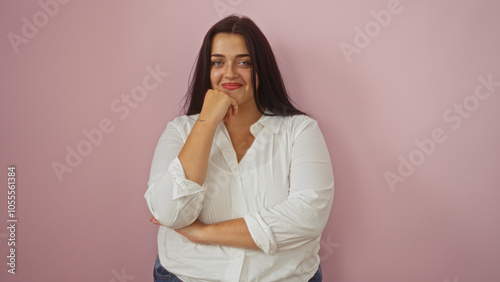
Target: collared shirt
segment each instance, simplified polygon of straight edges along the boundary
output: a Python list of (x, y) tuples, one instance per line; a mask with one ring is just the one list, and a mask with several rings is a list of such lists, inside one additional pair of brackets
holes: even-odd
[[(177, 157), (199, 115), (179, 116), (168, 124), (156, 147), (145, 199), (152, 214), (161, 224), (158, 234), (158, 247), (160, 262), (169, 271), (185, 281), (307, 281), (316, 273), (320, 260), (318, 255), (320, 237), (328, 219), (333, 199), (334, 184), (330, 156), (322, 134), (316, 121), (305, 115), (287, 116), (263, 116), (249, 129), (256, 139), (239, 163), (229, 135), (224, 123), (220, 122), (216, 130), (211, 150), (205, 183), (201, 185), (186, 179), (182, 165)], [(247, 249), (214, 245), (195, 244), (173, 230), (189, 225), (198, 218), (207, 225), (236, 218), (244, 218), (253, 239), (260, 250)]]

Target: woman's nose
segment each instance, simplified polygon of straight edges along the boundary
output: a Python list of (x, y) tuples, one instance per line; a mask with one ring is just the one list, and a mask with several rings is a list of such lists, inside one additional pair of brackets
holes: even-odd
[(226, 67), (224, 74), (224, 77), (227, 79), (233, 79), (239, 76), (237, 72), (232, 64), (227, 64)]

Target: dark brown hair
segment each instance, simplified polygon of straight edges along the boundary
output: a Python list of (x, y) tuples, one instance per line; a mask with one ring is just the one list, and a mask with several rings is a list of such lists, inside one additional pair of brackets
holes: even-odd
[[(259, 111), (263, 114), (267, 115), (261, 107), (262, 106), (272, 113), (268, 115), (291, 116), (305, 113), (296, 108), (292, 103), (288, 95), (282, 78), (269, 42), (262, 32), (253, 21), (246, 17), (241, 17), (232, 15), (221, 20), (211, 27), (204, 38), (190, 82), (184, 108), (186, 115), (199, 114), (201, 111), (206, 92), (211, 88), (210, 74), (211, 68), (211, 55), (212, 41), (215, 35), (219, 33), (224, 33), (239, 34), (244, 37), (249, 54), (252, 61), (252, 86), (254, 94), (254, 98)], [(256, 86), (256, 76), (259, 80), (259, 87)]]

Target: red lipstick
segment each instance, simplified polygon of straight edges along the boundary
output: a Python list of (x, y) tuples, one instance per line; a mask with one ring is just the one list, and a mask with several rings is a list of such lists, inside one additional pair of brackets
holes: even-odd
[(237, 83), (226, 83), (222, 84), (223, 88), (227, 89), (228, 90), (233, 90), (237, 89), (241, 87), (241, 84)]

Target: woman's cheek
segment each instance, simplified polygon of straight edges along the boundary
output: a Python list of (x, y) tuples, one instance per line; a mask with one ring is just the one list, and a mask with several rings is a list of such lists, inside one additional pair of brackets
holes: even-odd
[(212, 89), (216, 89), (219, 83), (220, 79), (219, 80), (220, 76), (217, 72), (212, 71), (210, 76), (211, 84)]

